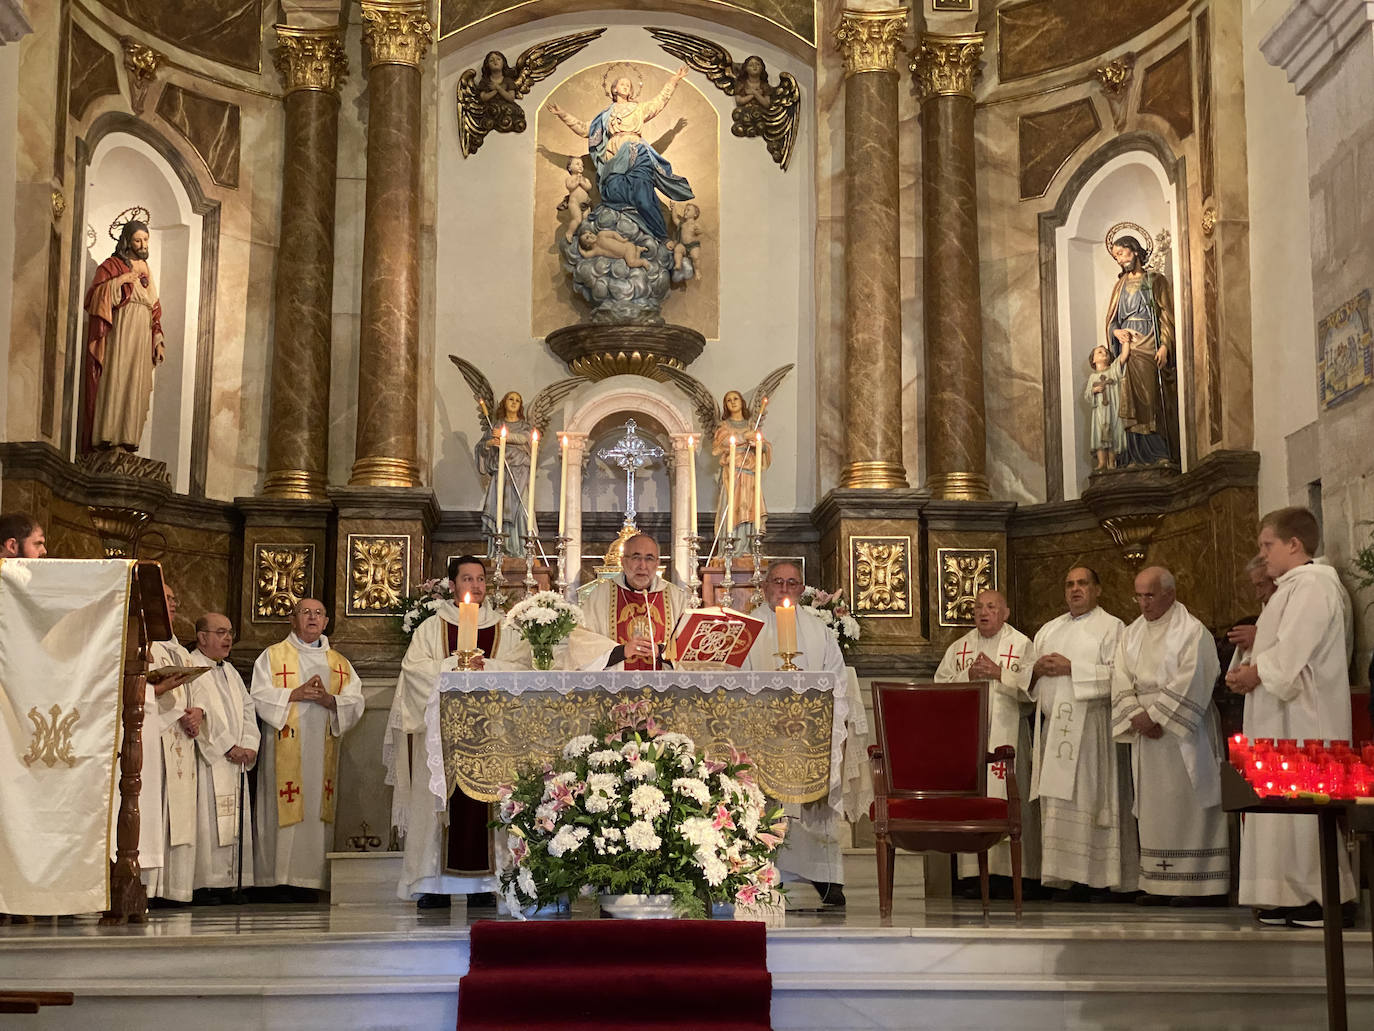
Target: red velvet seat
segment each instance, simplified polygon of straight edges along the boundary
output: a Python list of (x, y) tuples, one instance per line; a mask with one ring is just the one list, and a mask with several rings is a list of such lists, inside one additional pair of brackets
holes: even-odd
[[(1010, 842), (1014, 906), (1018, 918), (1022, 912), (1020, 800), (1014, 772), (1015, 749), (1007, 745), (988, 753), (988, 683), (926, 684), (903, 682), (873, 682), (877, 744), (869, 749), (876, 795), (871, 811), (875, 828), (881, 917), (891, 917), (896, 846), (919, 852), (977, 853), (985, 916), (989, 909), (988, 849), (1006, 837)], [(988, 797), (986, 782), (988, 764), (1000, 762), (1007, 788), (1007, 799)]]

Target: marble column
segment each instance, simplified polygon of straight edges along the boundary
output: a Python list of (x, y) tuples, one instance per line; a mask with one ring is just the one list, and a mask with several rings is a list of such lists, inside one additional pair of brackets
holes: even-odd
[(584, 467), (588, 457), (587, 452), (589, 433), (566, 432), (560, 435), (568, 441), (562, 457), (567, 464), (565, 535), (570, 539), (565, 552), (565, 576), (569, 585), (569, 594), (574, 596), (579, 585), (582, 561), (582, 500)]
[(374, 487), (413, 487), (418, 485), (417, 404), (419, 345), (421, 142), (421, 63), (433, 36), (426, 0), (361, 0), (363, 40), (369, 63), (367, 165), (365, 221), (368, 261), (362, 296), (356, 449), (349, 486)]
[(900, 275), (895, 255), (900, 254), (899, 217), (898, 88), (897, 48), (906, 26), (905, 8), (873, 11), (844, 10), (834, 35), (845, 62), (845, 357), (847, 381), (846, 465), (839, 485), (844, 488), (904, 488), (908, 485), (902, 456)]
[(678, 584), (690, 590), (691, 565), (690, 549), (685, 537), (695, 532), (695, 513), (690, 511), (690, 456), (695, 453), (689, 450), (689, 441), (695, 439), (697, 435), (688, 433), (672, 433), (671, 437), (672, 455), (670, 467), (672, 479), (671, 486), (671, 542), (669, 548), (673, 577)]
[(330, 396), (332, 297), (334, 260), (336, 161), (338, 141), (339, 83), (348, 70), (339, 26), (311, 30), (278, 24), (275, 60), (285, 86), (285, 150), (280, 238), (275, 293), (267, 465), (262, 494), (271, 498), (324, 499), (327, 481)]
[(973, 82), (983, 50), (983, 33), (944, 36), (924, 34), (911, 67), (921, 105), (924, 236), (924, 332), (926, 355), (925, 439), (929, 489), (936, 498), (981, 501), (990, 497), (985, 470), (986, 431), (982, 349), (976, 178), (975, 171)]

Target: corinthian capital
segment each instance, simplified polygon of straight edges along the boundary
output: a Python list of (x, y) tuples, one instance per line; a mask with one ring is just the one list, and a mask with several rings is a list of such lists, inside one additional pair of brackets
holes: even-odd
[(926, 34), (921, 37), (919, 48), (910, 65), (918, 96), (923, 101), (935, 96), (946, 95), (973, 97), (973, 84), (978, 72), (978, 65), (984, 50), (984, 32), (957, 35), (942, 35)]
[(340, 27), (309, 29), (277, 25), (278, 46), (273, 53), (275, 63), (288, 93), (300, 90), (311, 90), (336, 93), (348, 70), (345, 50), (340, 39)]
[(425, 55), (432, 40), (433, 27), (428, 18), (428, 0), (361, 0), (362, 39), (369, 56), (369, 67), (387, 64), (402, 64), (418, 68)]
[(846, 78), (865, 71), (897, 71), (897, 48), (906, 28), (907, 14), (905, 7), (885, 10), (869, 11), (843, 10), (839, 24), (834, 31), (835, 40), (843, 55)]

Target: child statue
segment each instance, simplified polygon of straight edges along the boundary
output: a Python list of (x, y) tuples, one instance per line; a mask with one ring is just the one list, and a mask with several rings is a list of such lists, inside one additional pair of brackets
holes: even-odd
[(1116, 467), (1119, 456), (1123, 456), (1126, 450), (1125, 431), (1120, 415), (1121, 366), (1128, 358), (1124, 351), (1119, 359), (1114, 361), (1108, 347), (1099, 344), (1092, 351), (1089, 364), (1093, 371), (1090, 375), (1083, 395), (1090, 407), (1090, 449), (1096, 457), (1096, 472)]

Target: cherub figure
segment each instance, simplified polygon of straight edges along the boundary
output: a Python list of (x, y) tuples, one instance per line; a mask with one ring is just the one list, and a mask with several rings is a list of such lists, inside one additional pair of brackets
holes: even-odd
[(678, 231), (678, 239), (673, 246), (674, 270), (682, 270), (684, 257), (691, 256), (695, 276), (701, 276), (702, 262), (700, 251), (702, 231), (699, 225), (701, 212), (697, 204), (689, 202), (679, 206), (675, 204), (669, 208)]
[(772, 100), (772, 90), (765, 64), (761, 58), (755, 55), (748, 56), (741, 66), (739, 75), (735, 78), (734, 93), (736, 106), (740, 107), (751, 104), (764, 108), (770, 107)]
[(1121, 366), (1128, 356), (1125, 352), (1115, 361), (1106, 345), (1097, 345), (1090, 355), (1090, 365), (1093, 370), (1085, 387), (1084, 397), (1090, 406), (1090, 449), (1097, 459), (1096, 472), (1116, 467), (1117, 457), (1126, 451), (1125, 429), (1120, 417), (1120, 391), (1122, 375)]
[(649, 268), (651, 264), (640, 255), (645, 248), (640, 247), (615, 230), (608, 229), (597, 231), (588, 229), (578, 234), (578, 247), (581, 254), (586, 257), (604, 256), (623, 260), (629, 268)]
[(580, 156), (572, 156), (567, 165), (568, 174), (564, 183), (566, 193), (556, 210), (568, 212), (567, 226), (565, 234), (566, 241), (572, 243), (577, 228), (582, 222), (591, 206), (590, 188), (592, 184), (585, 174), (585, 160)]

